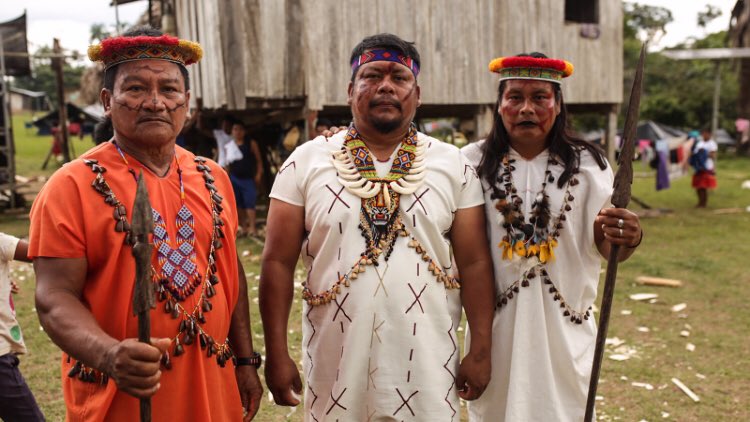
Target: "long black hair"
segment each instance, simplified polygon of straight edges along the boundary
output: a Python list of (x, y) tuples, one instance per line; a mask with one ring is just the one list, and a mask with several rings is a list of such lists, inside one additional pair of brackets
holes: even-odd
[[(585, 149), (589, 151), (601, 169), (605, 169), (607, 165), (604, 155), (599, 147), (573, 135), (568, 126), (567, 111), (563, 99), (560, 85), (550, 82), (553, 86), (556, 101), (560, 106), (560, 111), (547, 137), (547, 147), (551, 155), (558, 157), (564, 167), (563, 171), (557, 182), (558, 187), (562, 188), (579, 168), (581, 151)], [(501, 158), (510, 151), (510, 137), (505, 128), (499, 110), (506, 85), (506, 81), (502, 81), (499, 85), (492, 128), (481, 148), (482, 158), (478, 167), (478, 172), (481, 179), (487, 182), (489, 186), (494, 186), (498, 176)], [(548, 58), (545, 54), (533, 52), (529, 54), (519, 54), (518, 57)]]

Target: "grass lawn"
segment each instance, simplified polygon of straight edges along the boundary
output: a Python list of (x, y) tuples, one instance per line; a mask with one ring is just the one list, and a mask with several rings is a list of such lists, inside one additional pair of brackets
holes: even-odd
[[(646, 235), (638, 252), (628, 261), (620, 266), (609, 336), (625, 341), (618, 350), (609, 345), (606, 356), (616, 352), (630, 354), (630, 359), (622, 361), (604, 359), (597, 411), (601, 420), (637, 421), (642, 420), (709, 421), (750, 420), (750, 370), (746, 364), (750, 341), (741, 331), (750, 325), (750, 310), (745, 301), (750, 295), (750, 276), (746, 259), (750, 256), (750, 243), (743, 238), (750, 233), (750, 216), (747, 212), (715, 213), (716, 209), (743, 208), (750, 206), (750, 190), (741, 190), (740, 183), (750, 177), (750, 159), (720, 157), (718, 172), (719, 188), (710, 195), (708, 210), (694, 210), (696, 198), (688, 176), (675, 180), (670, 190), (655, 192), (653, 175), (635, 179), (633, 190), (635, 196), (656, 208), (669, 208), (672, 212), (656, 218), (644, 218), (642, 222)], [(22, 371), (49, 421), (64, 419), (64, 406), (60, 389), (59, 351), (41, 330), (35, 311), (33, 299), (34, 277), (30, 265), (14, 263), (12, 276), (21, 281), (22, 292), (15, 298), (18, 316), (24, 331), (29, 354), (22, 357)], [(50, 137), (39, 138), (26, 134), (20, 116), (15, 126), (19, 174), (27, 176), (48, 175), (53, 169), (43, 173), (39, 168), (51, 142)], [(263, 338), (257, 304), (260, 244), (243, 238), (237, 245), (248, 277), (255, 347), (263, 351)], [(277, 407), (265, 397), (257, 421), (301, 421), (301, 410)], [(297, 294), (289, 334), (293, 357), (299, 362), (301, 347), (300, 299)], [(28, 219), (22, 214), (0, 214), (0, 230), (23, 236), (28, 231)], [(635, 278), (640, 275), (682, 279), (684, 287), (672, 288), (635, 285)], [(670, 381), (677, 377), (701, 398), (696, 404)], [(632, 301), (628, 296), (634, 293), (655, 293), (659, 295), (653, 303)], [(87, 138), (74, 144), (79, 154), (92, 145)], [(672, 312), (671, 306), (682, 303), (687, 305), (683, 311)], [(688, 342), (695, 346), (695, 351), (685, 350)]]

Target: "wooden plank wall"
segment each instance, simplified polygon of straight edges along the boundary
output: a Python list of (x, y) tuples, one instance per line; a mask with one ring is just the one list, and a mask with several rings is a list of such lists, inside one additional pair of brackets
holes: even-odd
[(391, 32), (416, 43), (422, 59), (420, 79), (423, 104), (471, 104), (494, 103), (496, 99), (496, 77), (487, 70), (487, 65), (493, 57), (535, 51), (570, 60), (576, 67), (575, 75), (565, 82), (564, 94), (568, 103), (603, 104), (621, 103), (622, 97), (622, 12), (620, 0), (599, 0), (601, 37), (595, 40), (579, 37), (581, 25), (564, 23), (564, 0), (428, 0), (407, 2), (402, 0), (349, 0), (343, 8), (338, 1), (303, 1), (306, 51), (316, 45), (316, 54), (306, 56), (305, 76), (309, 107), (316, 110), (326, 105), (346, 105), (346, 85), (350, 78), (349, 58), (351, 49), (365, 36), (380, 32)]
[(194, 95), (203, 98), (204, 107), (243, 109), (245, 98), (284, 99), (307, 96), (307, 108), (320, 109), (324, 106), (346, 105), (346, 88), (350, 78), (349, 58), (352, 48), (365, 36), (381, 32), (391, 32), (416, 43), (422, 58), (422, 71), (419, 78), (424, 104), (490, 104), (496, 101), (496, 76), (487, 71), (487, 64), (494, 57), (534, 51), (569, 60), (576, 66), (575, 75), (564, 82), (564, 95), (568, 103), (589, 104), (616, 104), (622, 102), (622, 11), (621, 0), (599, 0), (601, 36), (596, 40), (580, 38), (580, 25), (564, 23), (564, 0), (197, 0), (176, 0), (178, 32), (181, 36), (196, 39), (204, 45), (206, 56), (199, 66), (194, 66)]
[(192, 88), (194, 98), (201, 98), (204, 107), (215, 109), (225, 107), (232, 110), (245, 109), (247, 98), (278, 99), (304, 97), (304, 87), (302, 51), (301, 0), (176, 0), (177, 31), (180, 36), (202, 43), (205, 58), (196, 66), (191, 66), (191, 78), (197, 81)]

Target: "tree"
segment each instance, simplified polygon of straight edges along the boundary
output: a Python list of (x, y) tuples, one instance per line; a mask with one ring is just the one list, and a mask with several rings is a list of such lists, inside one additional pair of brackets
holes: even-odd
[(709, 23), (722, 15), (721, 9), (715, 6), (706, 3), (705, 9), (698, 13), (697, 23), (701, 28), (705, 29), (708, 24)]
[(111, 31), (107, 29), (106, 25), (102, 23), (93, 23), (90, 28), (90, 36), (89, 40), (92, 44), (95, 42), (100, 42), (104, 39), (109, 37), (112, 35)]
[[(32, 57), (31, 61), (33, 74), (29, 76), (18, 77), (14, 79), (14, 85), (20, 88), (36, 91), (42, 91), (47, 93), (54, 104), (58, 102), (55, 78), (49, 57), (52, 51), (49, 46), (40, 46)], [(63, 81), (65, 92), (79, 90), (81, 77), (84, 68), (81, 66), (73, 66), (66, 61), (63, 71)]]
[(638, 39), (641, 34), (645, 35), (644, 41), (649, 42), (658, 41), (666, 32), (666, 25), (672, 22), (674, 19), (670, 10), (663, 7), (646, 5), (628, 2), (624, 2), (624, 26), (625, 38), (634, 38)]

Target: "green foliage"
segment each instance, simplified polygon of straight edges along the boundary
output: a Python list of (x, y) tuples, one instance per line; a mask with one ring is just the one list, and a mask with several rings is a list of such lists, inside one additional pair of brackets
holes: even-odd
[(722, 11), (719, 7), (708, 4), (706, 4), (704, 10), (699, 13), (697, 19), (697, 23), (700, 27), (704, 28), (712, 21), (722, 15)]
[[(716, 69), (715, 63), (705, 60), (672, 60), (657, 52), (647, 54), (640, 114), (640, 120), (652, 120), (675, 127), (687, 129), (699, 128), (711, 123)], [(642, 5), (635, 3), (624, 3), (624, 102), (620, 119), (623, 123), (642, 42), (639, 36), (645, 34), (645, 40), (653, 40), (656, 36), (665, 32), (665, 25), (673, 20), (670, 11), (664, 8)], [(738, 83), (736, 73), (726, 62), (720, 69), (721, 88), (720, 93), (720, 115), (719, 126), (732, 133), (734, 129), (734, 121), (737, 117), (736, 105), (737, 101)], [(678, 49), (693, 48), (717, 48), (726, 46), (726, 31), (706, 35), (702, 38), (691, 38), (674, 48)], [(698, 16), (698, 22), (705, 24), (720, 15), (720, 11), (708, 6)]]
[[(43, 46), (37, 49), (34, 55), (38, 57), (32, 59), (32, 68), (33, 72), (32, 76), (27, 76), (15, 78), (13, 85), (17, 87), (34, 91), (42, 91), (48, 94), (53, 104), (57, 104), (57, 86), (54, 72), (51, 65), (51, 60), (42, 56), (51, 54), (52, 50), (47, 46)], [(64, 88), (66, 92), (78, 90), (80, 87), (81, 77), (85, 68), (82, 66), (73, 66), (66, 61), (63, 68), (63, 80)]]
[(672, 22), (674, 19), (670, 10), (663, 7), (646, 5), (637, 3), (623, 2), (624, 12), (624, 38), (635, 38), (640, 34), (645, 34), (646, 40), (650, 41), (666, 33), (666, 25)]

